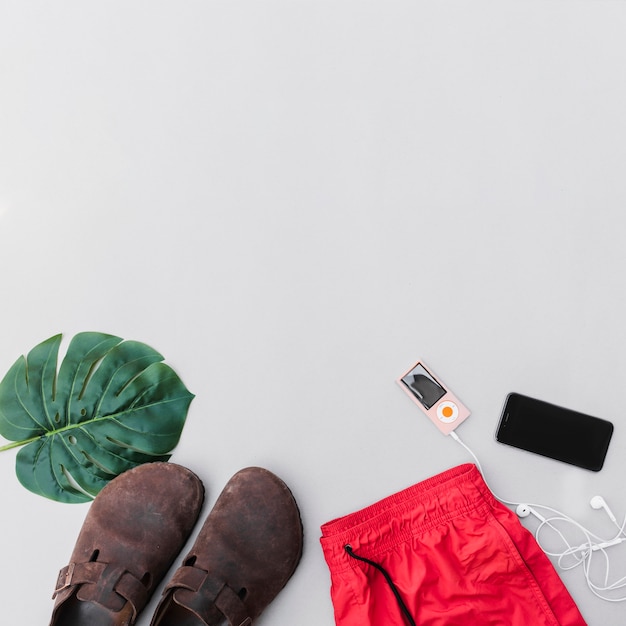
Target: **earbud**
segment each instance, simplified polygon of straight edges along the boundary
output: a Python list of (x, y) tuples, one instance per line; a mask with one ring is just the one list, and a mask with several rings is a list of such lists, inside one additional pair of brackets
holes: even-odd
[(592, 498), (590, 502), (591, 507), (596, 510), (603, 509), (605, 510), (611, 520), (615, 523), (618, 523), (615, 516), (610, 509), (602, 496), (597, 495)]
[(531, 514), (538, 518), (541, 522), (546, 523), (546, 519), (527, 504), (522, 504), (517, 505), (516, 511), (517, 515), (521, 518), (527, 517)]

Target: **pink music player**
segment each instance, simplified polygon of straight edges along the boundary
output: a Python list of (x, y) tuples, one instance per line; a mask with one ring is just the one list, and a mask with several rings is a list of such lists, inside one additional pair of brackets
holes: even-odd
[(447, 435), (454, 430), (470, 415), (470, 411), (460, 401), (423, 362), (419, 361), (397, 379), (398, 383), (443, 434)]

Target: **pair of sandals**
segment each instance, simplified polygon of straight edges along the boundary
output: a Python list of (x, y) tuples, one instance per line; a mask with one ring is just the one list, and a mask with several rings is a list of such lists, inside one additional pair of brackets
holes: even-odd
[[(188, 539), (199, 516), (204, 499), (204, 488), (200, 479), (188, 469), (172, 463), (155, 462), (135, 467), (112, 480), (96, 497), (87, 514), (68, 565), (61, 570), (54, 594), (55, 603), (50, 626), (132, 626)], [(253, 467), (241, 470), (229, 480), (203, 525), (192, 548), (166, 585), (150, 626), (249, 626), (286, 584), (298, 565), (302, 553), (303, 533), (299, 511), (293, 495), (283, 481), (266, 469)]]

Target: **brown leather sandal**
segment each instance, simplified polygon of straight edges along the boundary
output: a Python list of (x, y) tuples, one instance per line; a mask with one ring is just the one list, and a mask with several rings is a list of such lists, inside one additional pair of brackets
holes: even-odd
[(290, 579), (300, 560), (302, 549), (303, 531), (299, 513), (294, 497), (283, 481), (267, 470), (260, 468), (247, 468), (234, 475), (227, 484), (205, 522), (192, 549), (167, 585), (150, 626), (248, 626), (263, 611)]
[(54, 594), (55, 604), (50, 626), (128, 626), (134, 623), (140, 611), (145, 607), (153, 592), (183, 547), (199, 515), (204, 497), (204, 489), (201, 481), (192, 471), (172, 463), (156, 462), (138, 466), (113, 479), (96, 497), (89, 509), (71, 557), (70, 564), (61, 570)]

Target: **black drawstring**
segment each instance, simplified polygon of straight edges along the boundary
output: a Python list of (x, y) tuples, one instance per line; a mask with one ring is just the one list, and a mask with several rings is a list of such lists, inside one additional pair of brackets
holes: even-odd
[(355, 559), (366, 563), (372, 566), (381, 572), (392, 591), (403, 614), (411, 626), (417, 626), (400, 595), (399, 591), (387, 572), (380, 564), (361, 556), (356, 555), (349, 544), (344, 547), (344, 548), (348, 555)]

